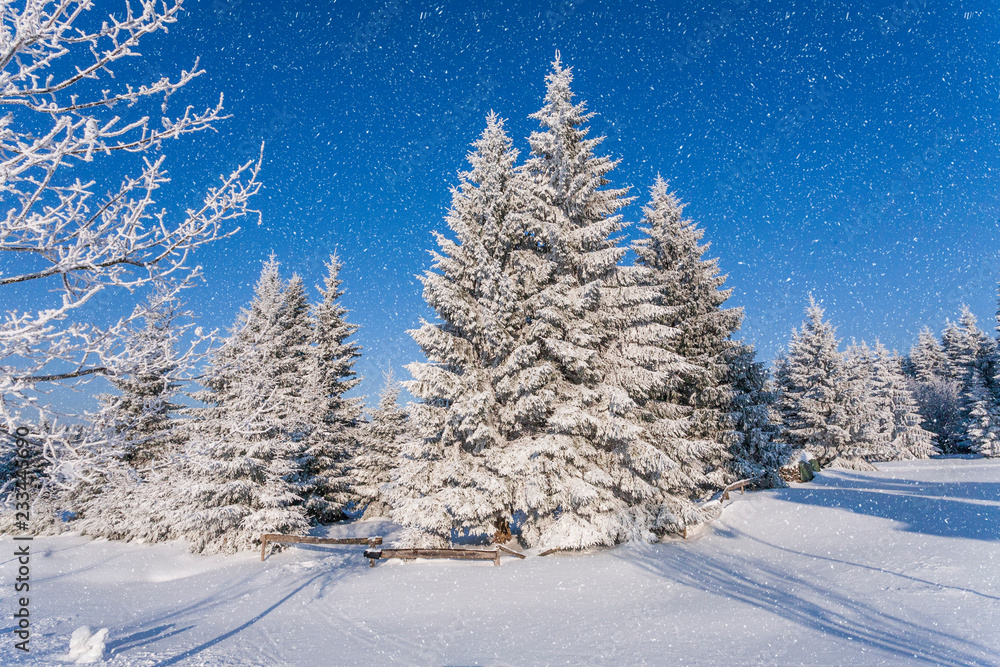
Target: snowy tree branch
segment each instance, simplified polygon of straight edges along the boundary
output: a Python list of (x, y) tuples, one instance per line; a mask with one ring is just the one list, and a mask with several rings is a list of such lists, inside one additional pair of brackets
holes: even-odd
[[(193, 251), (238, 232), (234, 222), (255, 212), (248, 203), (258, 190), (262, 154), (246, 161), (206, 190), (201, 203), (178, 214), (170, 209), (162, 141), (208, 130), (224, 118), (221, 94), (218, 103), (199, 111), (189, 104), (177, 115), (167, 115), (168, 99), (202, 74), (196, 58), (191, 69), (152, 82), (122, 83), (114, 75), (126, 70), (130, 59), (141, 58), (138, 42), (176, 22), (182, 9), (182, 0), (126, 2), (123, 10), (94, 21), (92, 0), (28, 0), (0, 3), (0, 104), (8, 109), (0, 118), (0, 219), (0, 293), (8, 294), (3, 303), (24, 302), (21, 308), (6, 307), (0, 315), (0, 404), (3, 420), (11, 425), (24, 407), (37, 405), (25, 394), (45, 383), (85, 380), (97, 375), (112, 374), (126, 362), (120, 341), (140, 314), (139, 308), (102, 327), (83, 321), (82, 308), (99, 296), (120, 294), (126, 297), (154, 286), (173, 296), (199, 278), (199, 267), (191, 262)], [(125, 121), (115, 108), (140, 106), (140, 118)], [(141, 164), (114, 158), (125, 153), (142, 153)], [(142, 105), (161, 103), (144, 114)]]

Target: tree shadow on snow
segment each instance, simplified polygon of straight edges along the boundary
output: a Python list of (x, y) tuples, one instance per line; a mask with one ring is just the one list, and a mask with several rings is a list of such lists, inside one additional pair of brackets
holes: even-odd
[[(90, 545), (93, 540), (89, 539), (79, 544), (71, 545), (56, 549), (44, 545), (44, 543), (32, 546), (32, 556), (38, 558), (45, 558), (57, 553), (72, 550), (78, 550)], [(17, 556), (0, 562), (0, 566), (6, 565), (17, 560)], [(11, 547), (12, 549), (18, 544), (12, 541)], [(42, 536), (45, 537), (58, 537), (56, 536)]]
[(290, 599), (323, 575), (323, 573), (318, 573), (301, 584), (279, 600), (263, 611), (244, 623), (210, 640), (166, 660), (156, 663), (156, 667), (164, 667), (175, 664), (192, 657), (224, 641), (250, 627), (277, 609)]
[[(679, 545), (659, 545), (616, 550), (612, 553), (663, 579), (759, 609), (812, 630), (855, 643), (862, 649), (876, 649), (900, 660), (958, 667), (969, 665), (992, 665), (994, 650), (961, 637), (893, 615), (830, 589), (818, 589), (815, 582), (769, 565), (763, 561), (737, 557), (717, 557)], [(808, 646), (802, 644), (802, 661), (809, 662)], [(770, 661), (779, 656), (756, 656)]]
[(772, 491), (774, 498), (789, 502), (848, 510), (855, 513), (896, 521), (904, 525), (900, 530), (930, 535), (1000, 542), (1000, 483), (973, 481), (928, 482), (905, 479), (876, 478), (845, 471), (837, 470), (835, 474), (820, 474), (813, 483), (797, 488)]
[(953, 590), (1000, 602), (1000, 596), (992, 595), (968, 588), (950, 585), (924, 579), (884, 568), (822, 555), (815, 554), (783, 547), (756, 537), (733, 528), (725, 528), (726, 532), (730, 533), (729, 537), (735, 537), (756, 542), (767, 547), (771, 548), (798, 556), (855, 567), (873, 572), (889, 575), (913, 582), (933, 587), (942, 590)]
[(194, 625), (190, 625), (179, 629), (174, 629), (176, 624), (166, 624), (143, 631), (137, 632), (130, 635), (114, 641), (108, 642), (106, 646), (109, 652), (113, 655), (137, 648), (146, 644), (180, 634), (194, 627)]
[[(311, 572), (285, 585), (286, 594), (262, 611), (238, 626), (170, 658), (157, 663), (154, 667), (164, 667), (177, 664), (213, 647), (253, 626), (312, 585), (318, 583), (318, 588), (313, 594), (313, 599), (323, 597), (328, 588), (350, 574), (367, 570), (368, 562), (360, 558), (356, 564), (339, 563), (331, 570)], [(150, 621), (150, 625), (172, 619), (183, 619), (193, 623), (192, 627), (196, 628), (199, 621), (222, 618), (251, 603), (245, 602), (247, 589), (259, 591), (261, 596), (273, 597), (280, 594), (275, 588), (274, 582), (254, 581), (268, 576), (268, 570), (262, 569), (238, 580), (228, 582), (225, 589), (211, 593), (199, 600)], [(165, 638), (170, 634), (150, 638), (146, 643)]]

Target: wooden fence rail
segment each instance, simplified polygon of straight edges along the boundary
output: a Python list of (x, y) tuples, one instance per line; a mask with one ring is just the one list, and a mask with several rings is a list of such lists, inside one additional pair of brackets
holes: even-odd
[(499, 544), (496, 544), (495, 547), (499, 550), (510, 555), (512, 555), (522, 560), (527, 557), (523, 554)]
[(364, 545), (370, 547), (382, 545), (382, 537), (352, 538), (324, 538), (278, 534), (263, 534), (261, 537), (261, 561), (265, 560), (267, 553), (267, 547), (272, 543), (296, 543), (330, 545)]
[[(419, 558), (434, 559), (483, 560), (492, 560), (495, 566), (500, 566), (501, 548), (487, 550), (473, 549), (461, 549), (443, 548), (439, 549), (419, 548), (411, 549), (369, 549), (364, 552), (364, 556), (370, 560), (371, 567), (375, 567), (375, 561), (381, 559), (415, 559)], [(504, 548), (503, 551), (524, 559), (524, 555)]]
[(745, 489), (746, 485), (751, 483), (755, 480), (749, 479), (743, 479), (726, 486), (723, 490), (721, 501), (729, 500), (729, 492), (738, 488), (741, 490), (741, 495), (745, 493)]
[[(365, 545), (370, 548), (364, 551), (364, 556), (370, 560), (370, 566), (374, 567), (377, 559), (416, 559), (421, 558), (471, 560), (492, 560), (496, 566), (500, 566), (500, 554), (505, 553), (523, 559), (525, 555), (501, 545), (494, 545), (494, 549), (456, 549), (452, 548), (432, 549), (376, 549), (372, 548), (382, 544), (382, 537), (356, 538), (322, 538), (275, 534), (263, 534), (261, 538), (261, 561), (266, 559), (268, 544), (273, 543), (297, 543), (343, 545)], [(755, 479), (743, 479), (728, 485), (722, 490), (721, 501), (730, 500), (730, 491), (738, 489), (743, 495), (747, 485), (753, 483)], [(558, 548), (544, 551), (538, 556), (546, 556), (562, 550)], [(686, 525), (683, 531), (683, 538), (688, 538)]]

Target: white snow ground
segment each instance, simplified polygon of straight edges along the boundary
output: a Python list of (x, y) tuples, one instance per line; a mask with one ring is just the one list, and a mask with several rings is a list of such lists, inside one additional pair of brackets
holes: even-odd
[[(51, 663), (68, 651), (70, 634), (82, 625), (109, 630), (104, 657), (112, 665), (372, 665), (386, 663), (433, 665), (615, 664), (887, 664), (1000, 665), (1000, 461), (950, 459), (880, 465), (881, 472), (823, 471), (814, 483), (733, 497), (720, 520), (694, 539), (524, 560), (505, 558), (500, 569), (487, 562), (431, 561), (383, 562), (371, 570), (358, 547), (299, 547), (272, 556), (263, 564), (255, 553), (226, 558), (191, 556), (178, 544), (144, 546), (92, 540), (73, 535), (33, 540), (31, 608), (33, 628), (31, 656), (16, 655), (10, 626), (14, 564), (8, 555), (2, 563), (4, 618), (0, 663), (9, 664)], [(383, 534), (393, 527), (382, 521), (330, 528), (335, 535)], [(14, 552), (10, 538), (1, 539), (4, 555)]]

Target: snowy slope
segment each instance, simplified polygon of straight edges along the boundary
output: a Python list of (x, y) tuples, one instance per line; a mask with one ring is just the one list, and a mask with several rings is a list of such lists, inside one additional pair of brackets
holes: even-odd
[[(879, 465), (881, 472), (823, 471), (814, 483), (734, 497), (719, 521), (692, 540), (524, 560), (504, 559), (502, 568), (479, 562), (385, 562), (370, 570), (358, 547), (294, 548), (259, 563), (259, 556), (201, 557), (186, 554), (181, 545), (128, 545), (70, 536), (35, 539), (32, 571), (33, 652), (29, 661), (14, 655), (8, 628), (0, 658), (6, 664), (48, 663), (68, 651), (70, 634), (78, 627), (108, 628), (107, 659), (114, 665), (370, 665), (382, 663), (437, 665), (568, 664), (1000, 664), (1000, 461), (948, 459)], [(330, 529), (336, 535), (386, 534), (388, 523), (367, 522)], [(4, 602), (9, 608), (13, 562), (3, 561)], [(11, 538), (2, 538), (3, 553), (12, 553)]]

